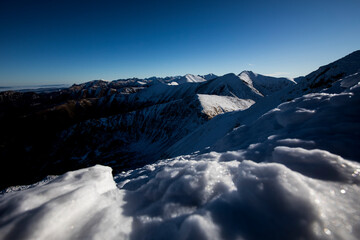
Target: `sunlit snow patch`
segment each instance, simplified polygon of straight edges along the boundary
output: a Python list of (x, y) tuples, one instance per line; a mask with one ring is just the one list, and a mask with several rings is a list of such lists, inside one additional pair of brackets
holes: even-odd
[(256, 102), (250, 99), (240, 99), (236, 97), (224, 96), (213, 95), (201, 94), (197, 94), (197, 96), (200, 102), (202, 108), (202, 112), (206, 114), (211, 117), (213, 117), (219, 114), (231, 111), (238, 110), (244, 110), (248, 108)]

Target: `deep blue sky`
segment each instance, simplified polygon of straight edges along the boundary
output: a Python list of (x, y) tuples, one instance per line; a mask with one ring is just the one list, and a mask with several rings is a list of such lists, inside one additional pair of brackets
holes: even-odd
[(43, 1), (19, 0), (0, 1), (0, 86), (30, 84), (77, 83), (95, 79), (105, 79), (110, 80), (119, 78), (179, 75), (188, 73), (199, 74), (213, 73), (221, 75), (230, 72), (238, 73), (244, 70), (252, 70), (258, 73), (294, 77), (308, 73), (355, 50), (360, 49), (360, 0), (309, 0), (295, 1), (285, 0), (271, 1), (265, 0), (231, 1), (227, 0), (211, 1), (176, 1), (104, 0), (100, 1), (52, 0)]

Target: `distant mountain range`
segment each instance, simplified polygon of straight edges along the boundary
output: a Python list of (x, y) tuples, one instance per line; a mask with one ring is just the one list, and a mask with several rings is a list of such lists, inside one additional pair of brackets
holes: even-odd
[(34, 180), (35, 177), (43, 177), (50, 173), (59, 173), (99, 163), (109, 165), (120, 171), (149, 163), (164, 157), (166, 150), (215, 116), (227, 112), (246, 109), (265, 96), (276, 92), (285, 87), (296, 84), (292, 79), (267, 77), (247, 71), (238, 75), (230, 74), (219, 77), (213, 74), (202, 76), (188, 74), (184, 76), (140, 79), (135, 78), (111, 81), (96, 80), (48, 92), (49, 88), (32, 91), (8, 91), (0, 93), (1, 124), (3, 133), (1, 139), (1, 158), (7, 160), (3, 163), (10, 165), (7, 171), (22, 172), (23, 179), (18, 177), (8, 178), (1, 182), (5, 186)]

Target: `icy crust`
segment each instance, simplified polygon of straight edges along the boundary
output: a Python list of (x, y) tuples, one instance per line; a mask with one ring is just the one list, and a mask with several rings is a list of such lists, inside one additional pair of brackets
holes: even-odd
[[(213, 152), (205, 155), (183, 157), (161, 162), (130, 172), (121, 174), (116, 177), (119, 187), (129, 191), (125, 198), (129, 202), (126, 206), (129, 212), (134, 218), (132, 237), (136, 239), (276, 239), (357, 239), (360, 235), (360, 211), (358, 207), (360, 194), (358, 185), (332, 181), (323, 181), (307, 177), (280, 164), (274, 163), (257, 163), (247, 160), (240, 162), (235, 160), (238, 153), (227, 153), (221, 154)], [(359, 165), (354, 163), (351, 171), (360, 171)], [(220, 162), (224, 157), (233, 159), (227, 162)], [(359, 172), (353, 178), (359, 179)]]
[[(76, 171), (67, 173), (45, 184), (17, 192), (7, 193), (4, 195), (0, 196), (0, 239), (7, 239), (98, 239), (107, 239), (124, 238), (128, 235), (131, 224), (131, 219), (125, 218), (122, 214), (122, 192), (117, 189), (111, 173), (111, 168), (98, 165), (91, 168), (83, 169)], [(119, 221), (124, 227), (118, 227)]]
[[(214, 152), (201, 155), (189, 155), (167, 160), (116, 175), (117, 190), (108, 167), (97, 166), (68, 173), (45, 185), (19, 192), (5, 194), (0, 200), (0, 235), (5, 239), (351, 239), (358, 239), (360, 235), (360, 208), (359, 210), (360, 189), (358, 184), (339, 181), (326, 181), (306, 176), (279, 163), (257, 163), (247, 160), (241, 162), (237, 161), (241, 152), (218, 153)], [(274, 150), (274, 160), (284, 159), (290, 154), (293, 161), (297, 161), (301, 165), (304, 149), (280, 148)], [(360, 167), (357, 163), (341, 160), (348, 164), (345, 172), (342, 167), (336, 170), (343, 174), (353, 173), (352, 178), (359, 182)], [(322, 161), (332, 161), (326, 154), (322, 155), (315, 152), (307, 152), (307, 156)]]
[(59, 176), (53, 175), (49, 175), (39, 182), (33, 184), (27, 185), (23, 185), (11, 186), (1, 191), (0, 190), (0, 195), (2, 195), (6, 193), (21, 191), (35, 187), (44, 185), (53, 180), (57, 178)]

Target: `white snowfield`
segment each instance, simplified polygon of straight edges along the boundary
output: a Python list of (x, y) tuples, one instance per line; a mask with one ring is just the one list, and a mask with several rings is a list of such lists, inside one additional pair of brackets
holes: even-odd
[[(360, 240), (360, 74), (353, 74), (336, 82), (325, 91), (307, 94), (273, 107), (263, 102), (239, 113), (229, 113), (220, 115), (211, 120), (209, 126), (216, 123), (224, 123), (215, 127), (227, 129), (214, 132), (208, 127), (209, 135), (219, 136), (220, 132), (227, 132), (219, 138), (209, 140), (210, 145), (201, 151), (164, 160), (112, 176), (110, 168), (100, 165), (67, 173), (58, 177), (48, 179), (36, 185), (11, 188), (0, 197), (0, 239), (250, 239), (335, 239)], [(206, 110), (206, 102), (221, 101), (222, 107), (234, 105), (233, 99), (199, 94)], [(206, 139), (206, 132), (203, 128), (197, 132), (200, 137), (193, 140)], [(232, 121), (239, 121), (243, 124), (233, 128)], [(242, 115), (251, 114), (247, 119)]]
[(203, 94), (197, 94), (199, 100), (202, 108), (202, 112), (211, 117), (215, 117), (217, 115), (222, 113), (229, 112), (237, 110), (244, 110), (248, 108), (256, 102), (250, 99), (240, 99), (236, 97), (224, 96), (213, 95)]

